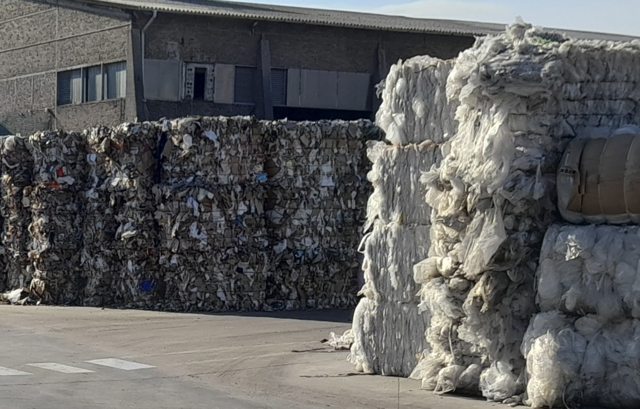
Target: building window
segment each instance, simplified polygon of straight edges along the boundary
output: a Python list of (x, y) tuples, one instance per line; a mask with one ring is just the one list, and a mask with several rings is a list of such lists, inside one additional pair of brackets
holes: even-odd
[(212, 101), (214, 100), (215, 83), (215, 76), (214, 65), (210, 64), (187, 63), (185, 64), (184, 99)]
[(58, 105), (79, 104), (83, 102), (83, 87), (82, 70), (78, 69), (78, 70), (67, 71), (58, 73), (58, 86), (57, 99)]
[(126, 62), (120, 63), (106, 64), (82, 68), (58, 73), (58, 94), (57, 101), (58, 105), (79, 104), (85, 102), (91, 102), (112, 99), (121, 99), (126, 97)]
[(234, 102), (238, 104), (254, 104), (255, 102), (254, 92), (255, 88), (255, 78), (257, 70), (255, 67), (247, 67), (235, 66), (235, 73), (234, 96)]
[(288, 71), (285, 69), (271, 69), (271, 88), (272, 100), (273, 106), (287, 106), (287, 77)]
[(86, 93), (85, 98), (85, 102), (101, 101), (103, 98), (103, 96), (102, 65), (95, 67), (90, 67), (84, 70), (85, 72)]
[(126, 94), (126, 63), (122, 62), (122, 63), (109, 64), (104, 66), (104, 72), (103, 76), (106, 99), (116, 99), (125, 98)]

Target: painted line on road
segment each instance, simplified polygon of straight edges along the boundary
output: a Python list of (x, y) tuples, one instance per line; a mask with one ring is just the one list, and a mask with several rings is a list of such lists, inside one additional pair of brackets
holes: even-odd
[(26, 365), (52, 371), (69, 374), (90, 373), (95, 372), (90, 370), (81, 368), (54, 363), (35, 363)]
[(155, 368), (155, 366), (148, 365), (135, 362), (118, 359), (112, 358), (105, 358), (107, 359), (102, 359), (87, 361), (85, 362), (97, 365), (105, 366), (128, 371), (135, 370), (144, 369)]
[(31, 375), (31, 373), (16, 370), (4, 367), (0, 367), (0, 376), (20, 376)]

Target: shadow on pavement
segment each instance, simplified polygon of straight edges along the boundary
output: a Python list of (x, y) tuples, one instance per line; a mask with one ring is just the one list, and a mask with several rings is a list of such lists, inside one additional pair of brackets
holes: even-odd
[(346, 323), (351, 323), (354, 311), (351, 309), (349, 310), (314, 310), (292, 311), (260, 312), (238, 312), (206, 313), (206, 315), (227, 316), (237, 316), (254, 317), (275, 318), (284, 319), (303, 320), (329, 322)]

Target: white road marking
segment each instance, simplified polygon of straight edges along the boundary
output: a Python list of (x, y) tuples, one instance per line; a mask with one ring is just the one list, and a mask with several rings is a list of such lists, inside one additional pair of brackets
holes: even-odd
[(0, 376), (18, 376), (31, 375), (31, 373), (29, 373), (12, 369), (3, 367), (0, 367)]
[(67, 374), (86, 373), (93, 373), (94, 371), (65, 365), (54, 363), (37, 363), (33, 364), (27, 364), (30, 366), (39, 368)]
[(128, 371), (133, 370), (145, 369), (152, 368), (156, 368), (153, 366), (124, 360), (112, 358), (108, 358), (104, 359), (101, 359), (89, 361), (85, 361), (88, 363), (105, 366)]

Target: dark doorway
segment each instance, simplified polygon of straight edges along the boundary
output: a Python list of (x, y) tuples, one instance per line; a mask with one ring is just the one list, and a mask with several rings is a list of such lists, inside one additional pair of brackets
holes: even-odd
[(207, 68), (196, 68), (194, 76), (194, 94), (193, 98), (196, 100), (205, 100), (205, 95), (206, 82)]

